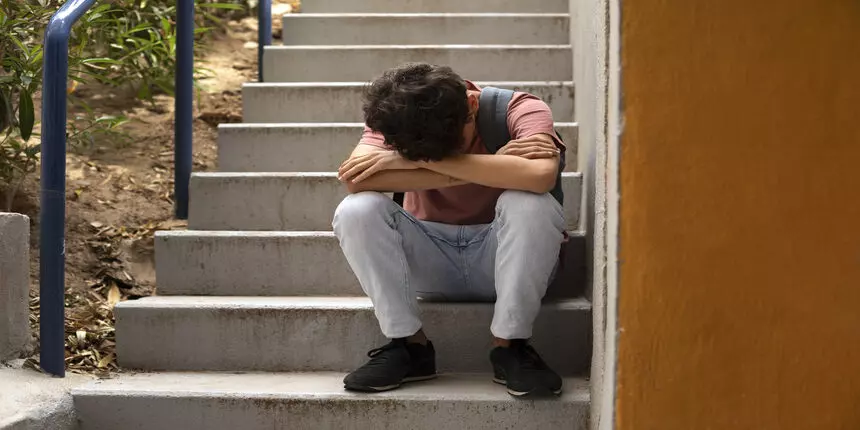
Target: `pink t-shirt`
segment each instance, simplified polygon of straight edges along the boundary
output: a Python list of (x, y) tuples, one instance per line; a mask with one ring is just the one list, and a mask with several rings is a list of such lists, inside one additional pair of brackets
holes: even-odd
[[(488, 224), (494, 219), (496, 201), (504, 190), (473, 184), (466, 184), (447, 188), (406, 192), (404, 198), (404, 208), (418, 219), (435, 222), (460, 225)], [(554, 130), (554, 123), (551, 111), (548, 105), (537, 97), (526, 93), (516, 92), (508, 106), (507, 121), (512, 140), (521, 139), (540, 134), (552, 135), (561, 152), (566, 149)], [(382, 135), (366, 127), (359, 143), (387, 149), (392, 149), (385, 143)], [(488, 154), (484, 144), (479, 137), (464, 152), (470, 154)], [(467, 85), (470, 90), (479, 91), (479, 87), (467, 80)]]

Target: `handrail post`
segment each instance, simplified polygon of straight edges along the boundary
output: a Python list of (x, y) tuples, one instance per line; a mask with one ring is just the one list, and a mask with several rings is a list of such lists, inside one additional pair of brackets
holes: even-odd
[(174, 140), (175, 174), (174, 181), (175, 215), (177, 219), (188, 219), (189, 184), (192, 167), (193, 128), (193, 81), (194, 59), (194, 0), (177, 0), (175, 98)]
[(258, 6), (258, 82), (264, 82), (263, 67), (263, 59), (265, 47), (272, 44), (272, 0), (260, 0)]
[(72, 25), (94, 4), (96, 0), (68, 0), (52, 17), (46, 30), (43, 52), (43, 83), (41, 161), (40, 262), (40, 364), (43, 370), (58, 377), (65, 377), (64, 343), (65, 339), (64, 297), (65, 287), (65, 186), (66, 164), (66, 111), (68, 72), (68, 44)]

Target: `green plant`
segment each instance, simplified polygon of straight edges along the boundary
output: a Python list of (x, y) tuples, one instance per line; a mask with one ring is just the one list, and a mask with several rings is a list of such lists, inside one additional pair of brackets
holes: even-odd
[[(175, 0), (107, 0), (85, 14), (72, 31), (69, 46), (69, 66), (70, 92), (79, 84), (93, 81), (116, 86), (131, 86), (141, 100), (152, 100), (155, 91), (173, 95), (173, 77), (176, 49)], [(0, 191), (5, 190), (6, 198), (0, 210), (9, 210), (15, 194), (26, 176), (38, 168), (40, 149), (37, 133), (36, 98), (41, 87), (42, 71), (42, 38), (49, 19), (64, 2), (59, 0), (0, 0)], [(126, 119), (119, 116), (99, 116), (82, 104), (87, 116), (70, 118), (68, 138), (71, 145), (81, 141), (91, 142), (98, 133), (115, 133)], [(228, 3), (198, 0), (196, 4), (196, 34), (201, 38), (224, 18), (249, 11), (244, 0)], [(84, 103), (73, 98), (74, 103)]]

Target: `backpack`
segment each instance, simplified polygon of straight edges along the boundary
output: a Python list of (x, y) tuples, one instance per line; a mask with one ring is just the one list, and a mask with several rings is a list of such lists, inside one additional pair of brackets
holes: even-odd
[[(507, 124), (507, 109), (514, 95), (514, 90), (502, 89), (488, 86), (483, 88), (479, 97), (479, 110), (477, 114), (477, 131), (489, 154), (494, 154), (511, 140), (510, 131)], [(549, 193), (562, 205), (564, 197), (561, 185), (561, 173), (564, 169), (565, 163), (565, 152), (561, 151), (558, 171), (555, 186)], [(403, 206), (404, 192), (394, 193), (393, 200)], [(556, 131), (557, 135), (561, 138), (560, 134)]]

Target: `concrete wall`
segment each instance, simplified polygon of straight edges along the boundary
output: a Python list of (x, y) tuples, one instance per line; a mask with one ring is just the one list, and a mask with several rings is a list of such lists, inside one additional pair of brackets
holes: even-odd
[(29, 285), (29, 220), (26, 216), (12, 213), (0, 213), (0, 361), (17, 358), (29, 346), (30, 338), (28, 313)]
[(860, 428), (860, 207), (860, 5), (856, 0), (774, 0), (744, 1), (637, 0), (621, 2), (621, 47), (624, 130), (621, 141), (620, 287), (617, 428), (623, 430), (820, 430)]
[(575, 113), (579, 127), (578, 170), (583, 173), (583, 199), (581, 207), (580, 224), (586, 233), (589, 288), (588, 294), (593, 303), (593, 347), (591, 377), (591, 411), (590, 424), (593, 429), (611, 428), (611, 421), (601, 418), (612, 412), (612, 363), (614, 359), (612, 348), (615, 338), (607, 328), (613, 325), (612, 316), (609, 312), (606, 278), (606, 211), (607, 123), (609, 0), (570, 0), (572, 38), (574, 49), (574, 83), (576, 87)]

